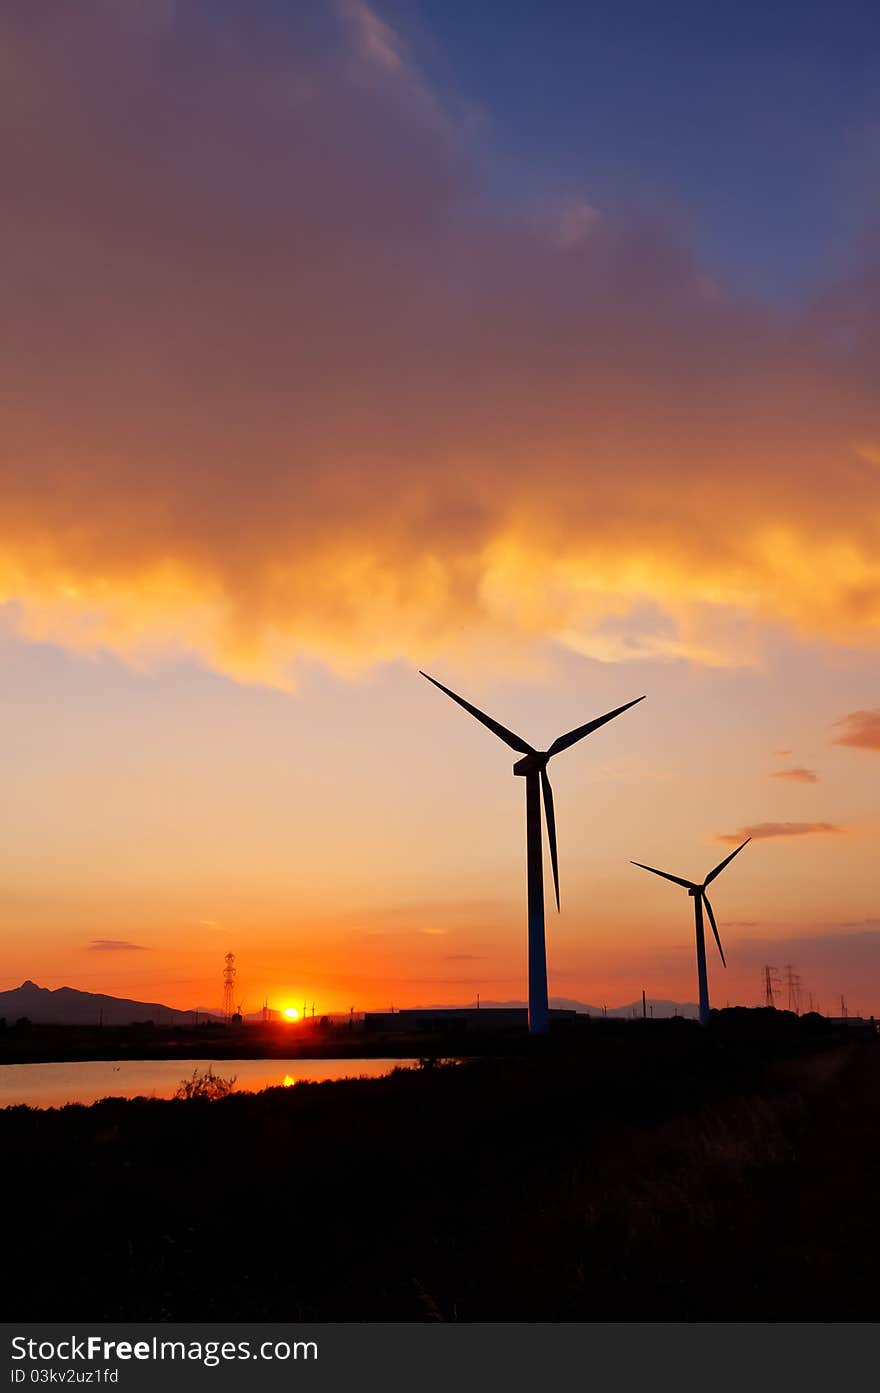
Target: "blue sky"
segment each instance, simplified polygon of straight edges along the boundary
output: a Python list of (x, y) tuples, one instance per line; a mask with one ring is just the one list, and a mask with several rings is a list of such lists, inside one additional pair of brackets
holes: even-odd
[(510, 195), (578, 193), (597, 203), (642, 201), (686, 222), (709, 267), (747, 293), (786, 302), (810, 295), (841, 262), (877, 211), (880, 110), (877, 58), (880, 47), (880, 6), (866, 3), (652, 3), (642, 0), (576, 4), (560, 0), (485, 0), (477, 5), (451, 4), (444, 0), (380, 0), (375, 9), (409, 40), (411, 56), (450, 97), (474, 106), (482, 117), (496, 191)]

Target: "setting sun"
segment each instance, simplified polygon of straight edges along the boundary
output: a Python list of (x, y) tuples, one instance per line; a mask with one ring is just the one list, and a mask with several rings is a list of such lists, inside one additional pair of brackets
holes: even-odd
[(299, 1012), (297, 1008), (293, 1007), (284, 1008), (283, 1015), (286, 1019), (293, 1021), (297, 1020), (299, 1016)]

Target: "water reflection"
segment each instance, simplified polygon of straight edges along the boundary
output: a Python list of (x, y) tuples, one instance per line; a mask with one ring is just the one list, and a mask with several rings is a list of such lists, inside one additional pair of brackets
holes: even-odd
[(355, 1077), (381, 1077), (397, 1067), (412, 1067), (417, 1061), (409, 1059), (374, 1059), (359, 1058), (342, 1060), (209, 1060), (205, 1059), (97, 1061), (0, 1066), (0, 1107), (27, 1104), (34, 1107), (58, 1107), (70, 1103), (88, 1104), (109, 1096), (129, 1098), (140, 1096), (162, 1098), (173, 1097), (182, 1080), (211, 1069), (222, 1077), (236, 1076), (235, 1090), (253, 1092), (272, 1087)]

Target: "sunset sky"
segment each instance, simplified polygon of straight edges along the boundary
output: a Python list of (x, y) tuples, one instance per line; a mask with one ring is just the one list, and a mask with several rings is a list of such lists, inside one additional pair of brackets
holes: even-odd
[(422, 667), (537, 745), (645, 692), (647, 700), (553, 761), (563, 913), (547, 915), (550, 995), (599, 1003), (696, 996), (691, 905), (684, 892), (630, 866), (630, 858), (698, 879), (748, 834), (754, 838), (712, 895), (730, 967), (709, 956), (712, 1004), (758, 1002), (762, 964), (793, 965), (823, 1010), (880, 1011), (880, 814), (880, 102), (877, 4), (512, 0), (324, 0), (7, 0), (0, 12), (0, 285), (0, 655), (5, 774), (0, 814), (1, 989), (35, 981), (219, 1010), (224, 953), (235, 950), (245, 1011), (315, 1000), (317, 1011), (526, 998), (524, 795), (511, 752), (418, 675)]

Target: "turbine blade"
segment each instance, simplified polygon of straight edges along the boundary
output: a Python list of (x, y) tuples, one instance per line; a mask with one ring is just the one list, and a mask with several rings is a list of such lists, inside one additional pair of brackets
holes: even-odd
[(715, 918), (710, 902), (704, 890), (702, 896), (707, 911), (722, 963), (726, 967), (726, 962)]
[(557, 845), (555, 815), (552, 788), (545, 768), (541, 768), (541, 776), (551, 860), (554, 882), (557, 909), (559, 913), (560, 905)]
[(420, 674), (466, 710), (510, 747), (524, 755), (535, 753), (534, 749), (522, 739), (436, 680), (420, 670)]
[(603, 725), (646, 698), (642, 696), (603, 715), (586, 724), (571, 731), (559, 737), (552, 743), (547, 752), (548, 756), (552, 756), (570, 747)]
[(643, 863), (639, 863), (631, 861), (632, 864), (649, 871), (659, 876), (688, 889), (692, 889), (696, 888), (692, 882), (655, 868), (648, 866)]
[(752, 839), (749, 837), (710, 872), (705, 879), (704, 886), (708, 885), (730, 862), (744, 847)]

